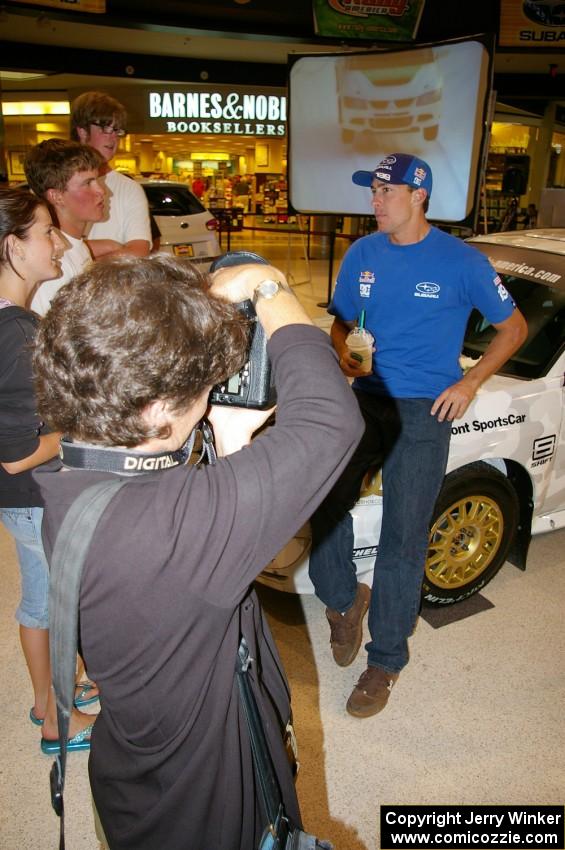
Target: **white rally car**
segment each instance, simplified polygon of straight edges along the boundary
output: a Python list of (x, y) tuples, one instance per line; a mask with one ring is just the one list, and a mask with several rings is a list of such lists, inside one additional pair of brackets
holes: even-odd
[[(565, 347), (565, 229), (510, 232), (477, 237), (469, 241), (489, 258), (528, 321), (528, 339), (515, 355), (483, 385), (463, 419), (454, 421), (447, 473), (434, 510), (422, 596), (427, 603), (440, 605), (461, 601), (483, 588), (507, 559), (524, 570), (531, 535), (565, 527), (565, 428), (564, 405)], [(382, 491), (379, 473), (368, 474), (359, 500), (352, 510), (355, 539), (354, 555), (359, 576), (370, 584), (378, 542), (382, 510)], [(264, 571), (259, 580), (272, 587), (290, 592), (314, 593), (308, 575), (309, 529), (306, 525)], [(469, 320), (462, 357), (463, 368), (481, 356), (496, 331), (475, 310)]]

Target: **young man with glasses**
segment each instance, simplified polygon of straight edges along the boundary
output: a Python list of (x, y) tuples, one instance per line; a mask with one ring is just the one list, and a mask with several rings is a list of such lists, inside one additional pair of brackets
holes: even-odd
[(117, 151), (119, 138), (125, 135), (127, 115), (124, 106), (114, 98), (102, 92), (85, 92), (73, 101), (71, 113), (71, 138), (96, 149), (104, 158), (106, 165), (102, 172), (107, 193), (108, 210), (103, 220), (93, 225), (87, 235), (88, 244), (94, 258), (124, 252), (137, 256), (146, 256), (151, 248), (151, 230), (147, 199), (141, 186), (133, 180), (112, 169), (109, 164)]

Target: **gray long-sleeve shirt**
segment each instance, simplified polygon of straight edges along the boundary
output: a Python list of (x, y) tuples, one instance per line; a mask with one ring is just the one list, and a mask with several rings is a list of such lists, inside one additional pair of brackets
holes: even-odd
[[(80, 628), (83, 653), (91, 676), (100, 686), (102, 711), (94, 729), (90, 761), (93, 794), (112, 850), (250, 850), (256, 846), (266, 822), (258, 801), (248, 738), (234, 679), (235, 656), (241, 633), (246, 637), (254, 660), (253, 683), (288, 812), (298, 823), (300, 818), (292, 779), (281, 742), (280, 724), (288, 718), (289, 694), (281, 663), (250, 583), (305, 522), (338, 477), (361, 435), (363, 424), (353, 395), (340, 371), (327, 335), (313, 327), (293, 324), (276, 332), (268, 345), (278, 393), (277, 423), (242, 450), (200, 469), (182, 467), (135, 477), (114, 499), (97, 528), (85, 566), (80, 599)], [(81, 490), (108, 474), (78, 471), (44, 472), (37, 475), (45, 501), (44, 538), (48, 554), (69, 505)]]

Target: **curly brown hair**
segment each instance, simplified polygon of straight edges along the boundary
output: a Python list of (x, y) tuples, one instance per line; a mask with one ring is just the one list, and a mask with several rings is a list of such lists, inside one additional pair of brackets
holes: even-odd
[(66, 436), (87, 442), (132, 448), (151, 438), (168, 436), (168, 428), (150, 427), (142, 414), (154, 400), (167, 400), (173, 413), (183, 413), (208, 388), (237, 371), (244, 361), (248, 343), (248, 325), (235, 306), (211, 295), (208, 278), (192, 265), (163, 254), (147, 258), (121, 257), (94, 264), (58, 291), (39, 329), (33, 358), (38, 405), (41, 415)]

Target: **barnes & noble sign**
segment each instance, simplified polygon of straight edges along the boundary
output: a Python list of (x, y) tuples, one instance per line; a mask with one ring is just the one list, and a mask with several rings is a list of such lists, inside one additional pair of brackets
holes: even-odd
[(286, 97), (269, 93), (263, 94), (214, 89), (200, 89), (196, 91), (148, 91), (148, 114), (153, 132), (197, 134), (239, 135), (282, 137), (286, 135)]

